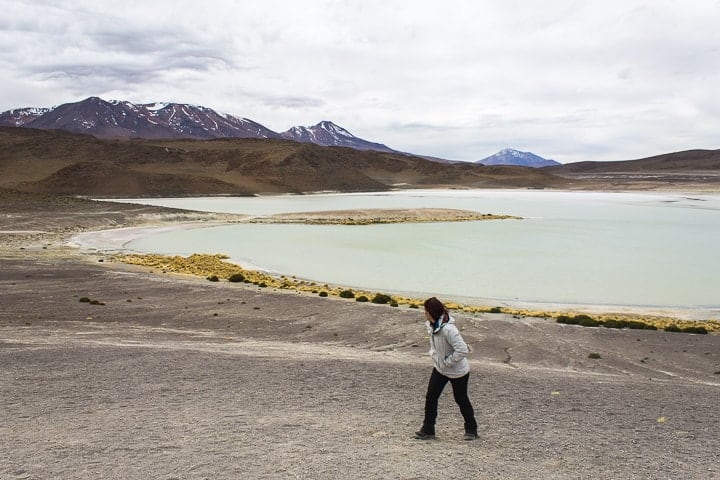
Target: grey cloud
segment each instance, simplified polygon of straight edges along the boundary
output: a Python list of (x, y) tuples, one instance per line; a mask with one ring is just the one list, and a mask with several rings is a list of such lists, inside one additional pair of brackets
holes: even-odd
[(74, 81), (84, 78), (95, 78), (104, 81), (108, 79), (113, 79), (120, 80), (124, 83), (133, 83), (145, 81), (154, 78), (158, 76), (159, 70), (150, 70), (130, 65), (114, 64), (116, 65), (45, 65), (36, 67), (32, 72), (46, 79), (66, 79)]
[(167, 61), (173, 63), (181, 63), (180, 60), (187, 58), (196, 59), (187, 65), (188, 68), (201, 68), (207, 64), (221, 64), (234, 67), (234, 53), (227, 43), (219, 42), (216, 46), (210, 41), (204, 39), (194, 38), (186, 32), (181, 32), (162, 30), (152, 31), (113, 31), (94, 33), (91, 37), (99, 51), (107, 51), (154, 58), (156, 62)]
[[(58, 65), (45, 67), (40, 71), (36, 72), (37, 77), (46, 83), (50, 82), (54, 84), (56, 88), (61, 88), (79, 97), (83, 97), (91, 95), (101, 95), (105, 92), (126, 89), (158, 79), (163, 72), (159, 70), (138, 69), (128, 65)], [(65, 99), (56, 99), (62, 103)]]
[(111, 10), (106, 14), (91, 10), (99, 8), (97, 4), (78, 2), (56, 5), (46, 2), (25, 2), (24, 6), (12, 5), (16, 14), (0, 21), (0, 34), (15, 44), (15, 48), (0, 49), (0, 60), (13, 68), (16, 76), (36, 75), (40, 78), (61, 81), (65, 78), (75, 80), (86, 75), (96, 75), (122, 83), (138, 83), (144, 80), (157, 78), (163, 73), (174, 70), (187, 70), (206, 72), (222, 69), (238, 69), (234, 45), (219, 33), (195, 29), (192, 23), (173, 21), (158, 24), (149, 22), (147, 18), (139, 18), (132, 22), (127, 18), (114, 16)]
[(173, 51), (181, 41), (176, 34), (165, 31), (124, 31), (102, 31), (89, 35), (99, 50), (108, 50), (136, 55), (139, 54), (149, 54), (158, 52)]
[(236, 66), (225, 58), (215, 55), (211, 52), (192, 50), (185, 51), (179, 50), (173, 56), (169, 56), (157, 59), (157, 68), (177, 68), (205, 72), (220, 68), (238, 70), (243, 69)]
[(389, 125), (390, 128), (400, 130), (417, 131), (434, 132), (441, 133), (449, 131), (454, 129), (454, 127), (447, 125), (430, 123), (430, 122), (413, 121), (409, 122), (396, 123)]
[(323, 106), (325, 102), (318, 98), (302, 96), (271, 96), (263, 98), (262, 103), (267, 106), (277, 108), (281, 108), (300, 109), (313, 107), (314, 108)]
[[(138, 85), (171, 76), (184, 76), (183, 72), (205, 73), (213, 71), (233, 69), (238, 70), (227, 57), (214, 50), (188, 45), (175, 45), (170, 42), (158, 43), (145, 47), (145, 51), (141, 52), (143, 40), (139, 37), (133, 47), (131, 42), (130, 50), (136, 51), (137, 55), (124, 55), (116, 56), (117, 52), (100, 47), (94, 52), (86, 52), (83, 57), (69, 58), (64, 61), (49, 62), (43, 57), (38, 63), (25, 63), (22, 67), (23, 73), (46, 80), (51, 80), (65, 85), (69, 89), (76, 91), (81, 88), (95, 88), (99, 86), (114, 88), (119, 86)], [(114, 41), (121, 41), (118, 36)]]

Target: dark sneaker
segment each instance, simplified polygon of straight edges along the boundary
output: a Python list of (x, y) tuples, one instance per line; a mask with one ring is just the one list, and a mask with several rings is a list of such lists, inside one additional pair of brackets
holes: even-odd
[(433, 434), (429, 434), (421, 430), (416, 432), (415, 431), (414, 437), (415, 439), (426, 440), (431, 440), (435, 439), (435, 435)]
[(471, 432), (466, 432), (463, 437), (465, 441), (470, 441), (478, 439), (478, 437), (477, 433)]

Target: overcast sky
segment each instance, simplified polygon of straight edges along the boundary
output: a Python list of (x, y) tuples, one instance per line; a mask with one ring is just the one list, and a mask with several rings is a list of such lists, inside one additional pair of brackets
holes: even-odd
[(70, 0), (0, 0), (0, 111), (26, 106), (47, 107), (95, 96), (139, 103), (162, 101), (198, 104), (258, 122), (276, 131), (329, 119), (362, 138), (383, 143), (397, 150), (458, 160), (478, 160), (509, 146), (566, 163), (587, 160), (623, 160), (694, 148), (720, 148), (720, 0), (605, 0), (601, 1), (529, 0), (378, 0), (300, 1)]

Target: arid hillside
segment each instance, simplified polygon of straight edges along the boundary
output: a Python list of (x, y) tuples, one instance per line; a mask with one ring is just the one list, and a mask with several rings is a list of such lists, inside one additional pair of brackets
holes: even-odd
[(202, 140), (175, 139), (161, 140), (103, 140), (90, 136), (52, 130), (0, 127), (0, 187), (33, 193), (117, 197), (132, 196), (243, 195), (329, 191), (380, 191), (398, 188), (547, 188), (613, 190), (655, 190), (720, 191), (720, 150), (694, 150), (667, 154), (645, 159), (615, 162), (582, 162), (542, 168), (511, 166), (486, 166), (470, 163), (443, 163), (400, 153), (365, 151), (342, 147), (329, 147), (278, 139), (224, 139)]
[(0, 133), (0, 187), (40, 193), (119, 196), (215, 195), (219, 194), (246, 195), (261, 193), (298, 193), (316, 191), (380, 191), (393, 188), (440, 187), (518, 187), (522, 188), (567, 187), (570, 182), (549, 172), (523, 167), (489, 167), (467, 163), (443, 164), (403, 154), (363, 151), (340, 147), (324, 147), (284, 140), (250, 139), (184, 140), (102, 140), (89, 136), (64, 132), (2, 127)]
[(712, 171), (716, 172), (720, 171), (720, 150), (708, 150), (696, 149), (659, 155), (642, 159), (620, 161), (598, 162), (579, 162), (551, 167), (547, 169), (556, 172), (571, 173), (647, 172), (688, 171), (693, 172)]
[(690, 150), (664, 154), (637, 160), (602, 162), (580, 162), (543, 168), (544, 170), (573, 181), (588, 184), (604, 185), (606, 189), (621, 188), (660, 188), (720, 190), (720, 150)]

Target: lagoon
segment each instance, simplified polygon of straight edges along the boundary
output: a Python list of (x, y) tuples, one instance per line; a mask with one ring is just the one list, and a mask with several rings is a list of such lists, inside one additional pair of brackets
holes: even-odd
[(700, 319), (720, 316), (720, 195), (668, 193), (623, 193), (505, 190), (412, 190), (375, 193), (160, 199), (128, 199), (124, 201), (196, 210), (257, 215), (278, 213), (377, 208), (457, 208), (486, 213), (523, 216), (523, 220), (350, 226), (344, 225), (303, 225), (235, 224), (203, 228), (148, 232), (124, 245), (130, 251), (185, 255), (196, 253), (226, 253), (237, 263), (314, 281), (391, 293), (430, 295), (485, 304), (586, 305), (686, 310)]

